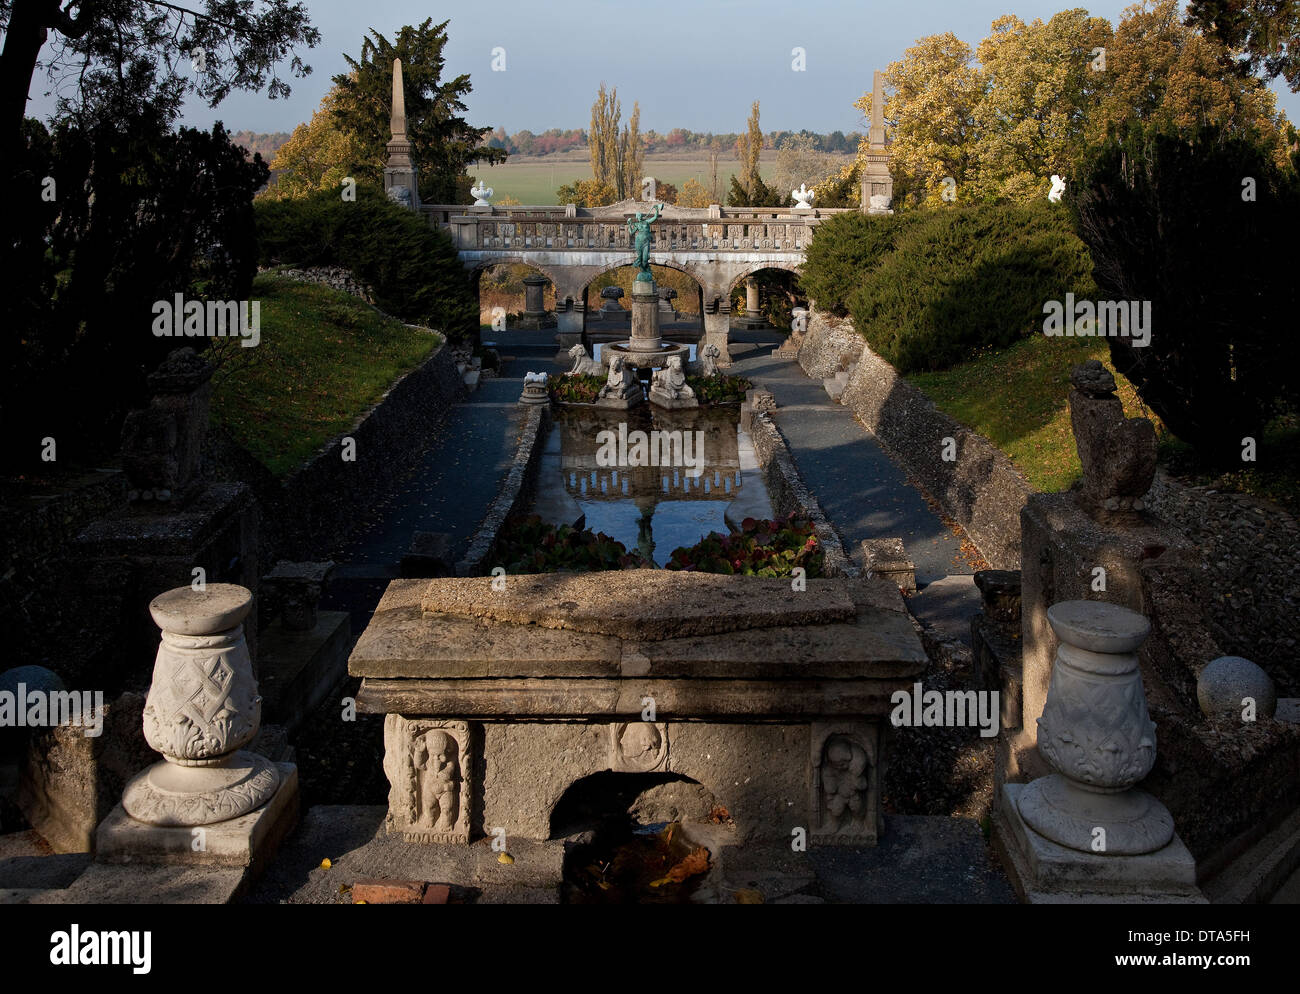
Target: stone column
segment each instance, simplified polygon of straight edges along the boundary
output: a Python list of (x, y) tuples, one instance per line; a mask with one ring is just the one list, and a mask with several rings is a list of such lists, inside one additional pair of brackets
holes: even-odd
[(529, 275), (522, 280), (525, 286), (525, 316), (530, 318), (539, 319), (545, 316), (546, 311), (544, 303), (544, 289), (550, 282), (546, 277), (538, 275)]
[(718, 347), (719, 353), (717, 364), (722, 367), (730, 366), (732, 361), (729, 351), (730, 309), (725, 301), (711, 312), (706, 309), (703, 316), (704, 328), (704, 337), (701, 343), (701, 347), (705, 344), (712, 344)]
[(634, 352), (655, 353), (659, 351), (660, 345), (658, 298), (657, 288), (654, 282), (638, 280), (633, 282), (632, 294), (630, 350)]
[(746, 279), (746, 318), (755, 319), (762, 317), (759, 307), (759, 291), (757, 282), (752, 278)]

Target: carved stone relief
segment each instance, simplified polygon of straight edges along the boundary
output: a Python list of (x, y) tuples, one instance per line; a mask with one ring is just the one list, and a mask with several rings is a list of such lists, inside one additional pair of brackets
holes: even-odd
[(461, 721), (421, 719), (409, 719), (390, 713), (385, 720), (385, 772), (390, 782), (389, 808), (387, 823), (390, 832), (401, 832), (407, 841), (422, 843), (468, 843), (471, 799), (472, 755), (468, 722)]

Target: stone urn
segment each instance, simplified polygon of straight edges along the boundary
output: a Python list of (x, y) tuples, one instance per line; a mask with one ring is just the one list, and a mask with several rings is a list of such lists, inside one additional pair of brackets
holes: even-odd
[(150, 603), (150, 613), (163, 632), (143, 715), (145, 739), (165, 759), (137, 775), (127, 786), (122, 801), (127, 814), (138, 821), (161, 826), (202, 826), (241, 817), (268, 802), (280, 785), (281, 775), (275, 763), (240, 748), (254, 739), (260, 726), (261, 706), (242, 625), (252, 606), (252, 593), (234, 584), (208, 584), (202, 591), (183, 586), (160, 595)]
[(1048, 609), (1048, 622), (1060, 640), (1043, 715), (1038, 720), (1038, 750), (1056, 773), (1034, 781), (1020, 794), (1019, 811), (1025, 822), (1039, 834), (1070, 849), (1101, 854), (1134, 855), (1156, 851), (1171, 841), (1174, 830), (1172, 817), (1158, 800), (1135, 787), (1152, 769), (1156, 754), (1155, 726), (1148, 714), (1136, 652), (1151, 630), (1149, 621), (1141, 615), (1116, 605), (1091, 601), (1067, 601)]

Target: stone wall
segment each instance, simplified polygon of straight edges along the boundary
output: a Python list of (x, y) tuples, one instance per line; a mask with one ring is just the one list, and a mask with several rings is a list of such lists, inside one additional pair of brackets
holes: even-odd
[[(1021, 557), (1019, 513), (1033, 489), (1005, 455), (982, 436), (937, 410), (924, 393), (901, 377), (891, 365), (868, 348), (847, 319), (832, 323), (814, 312), (797, 360), (811, 377), (828, 377), (850, 365), (844, 361), (851, 344), (856, 341), (856, 366), (841, 400), (912, 478), (964, 530), (993, 568), (1019, 569)], [(952, 439), (957, 453), (953, 462), (942, 459), (946, 439)]]
[(499, 564), (489, 561), (495, 549), (501, 528), (512, 515), (527, 508), (535, 494), (539, 467), (551, 421), (549, 405), (537, 405), (524, 408), (519, 439), (514, 459), (500, 490), (471, 541), (463, 559), (456, 564), (456, 576), (461, 577), (487, 575), (492, 567)]
[[(274, 522), (277, 558), (305, 561), (331, 559), (372, 520), (372, 506), (388, 495), (415, 469), (428, 447), (431, 435), (444, 420), (451, 405), (464, 397), (464, 386), (448, 345), (444, 342), (425, 362), (398, 380), (372, 408), (363, 414), (349, 430), (325, 444), (315, 457), (284, 480), (274, 507), (262, 509)], [(355, 442), (355, 461), (344, 461), (342, 454), (347, 437)]]
[(756, 412), (746, 419), (746, 426), (762, 471), (774, 511), (779, 517), (798, 511), (810, 516), (825, 553), (824, 573), (828, 576), (857, 576), (857, 568), (846, 554), (841, 541), (813, 494), (806, 486), (779, 430), (766, 413)]

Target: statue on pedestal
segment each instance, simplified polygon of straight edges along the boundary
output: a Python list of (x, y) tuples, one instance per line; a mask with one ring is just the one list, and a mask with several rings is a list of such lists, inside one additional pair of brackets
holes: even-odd
[(651, 242), (650, 227), (660, 217), (665, 205), (659, 202), (649, 216), (637, 211), (635, 216), (627, 219), (626, 224), (633, 241), (635, 256), (635, 263), (639, 270), (636, 281), (641, 282), (654, 282), (649, 266), (650, 246)]

